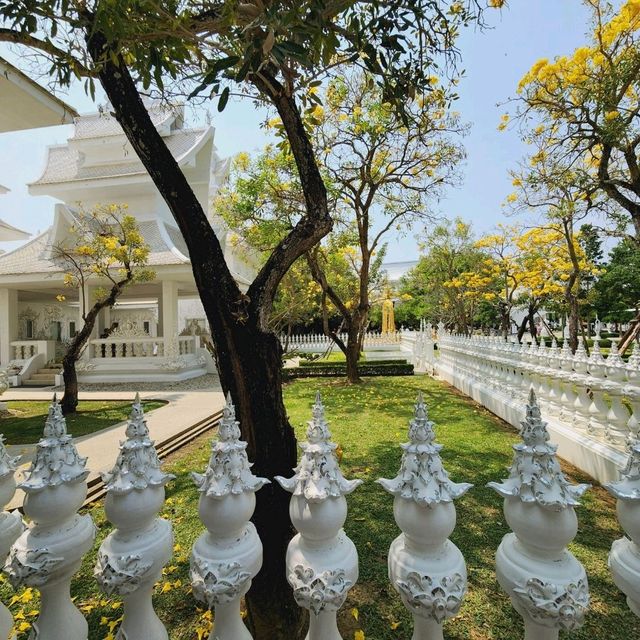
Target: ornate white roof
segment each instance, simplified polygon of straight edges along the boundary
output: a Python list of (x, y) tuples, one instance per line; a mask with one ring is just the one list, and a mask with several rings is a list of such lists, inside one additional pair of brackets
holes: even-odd
[(23, 240), (29, 238), (30, 234), (7, 223), (0, 219), (0, 241), (8, 241)]
[[(155, 266), (185, 264), (189, 262), (188, 253), (185, 243), (178, 229), (159, 220), (139, 221), (139, 229), (150, 248), (150, 253), (148, 262), (149, 266)], [(47, 257), (51, 246), (52, 226), (43, 233), (19, 248), (0, 256), (0, 275), (13, 275), (35, 273), (60, 273), (60, 268)]]
[[(28, 186), (35, 186), (85, 180), (91, 180), (138, 175), (147, 175), (146, 170), (136, 155), (131, 153), (131, 161), (105, 164), (84, 165), (81, 150), (65, 145), (49, 147), (46, 167), (41, 177)], [(179, 163), (184, 159), (210, 135), (210, 129), (192, 129), (188, 130), (179, 130), (164, 138), (169, 150)]]
[[(100, 138), (108, 136), (119, 136), (123, 135), (123, 130), (115, 119), (106, 110), (100, 112), (84, 115), (77, 118), (75, 122), (75, 130), (71, 140), (75, 140), (95, 138)], [(166, 124), (172, 124), (177, 120), (181, 123), (182, 117), (182, 108), (178, 107), (171, 109), (159, 106), (148, 107), (148, 112), (153, 124), (159, 129)]]

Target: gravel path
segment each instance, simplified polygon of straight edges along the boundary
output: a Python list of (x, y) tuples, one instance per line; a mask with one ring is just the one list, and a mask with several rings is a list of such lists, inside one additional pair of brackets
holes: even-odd
[[(221, 389), (219, 378), (216, 374), (207, 374), (207, 375), (187, 380), (176, 382), (141, 382), (119, 383), (99, 383), (85, 384), (81, 383), (79, 386), (79, 391), (101, 391), (105, 392), (112, 391), (114, 392), (121, 391), (196, 391), (203, 390), (220, 391)], [(54, 388), (57, 390), (63, 390), (62, 386)]]

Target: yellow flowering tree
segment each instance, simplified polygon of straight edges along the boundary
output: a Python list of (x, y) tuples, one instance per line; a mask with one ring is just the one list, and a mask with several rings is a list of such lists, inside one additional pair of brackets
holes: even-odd
[[(83, 323), (76, 335), (71, 338), (62, 361), (63, 366), (64, 394), (61, 404), (64, 414), (75, 413), (78, 403), (78, 388), (76, 364), (94, 328), (99, 313), (102, 309), (113, 306), (126, 287), (135, 282), (147, 281), (154, 277), (154, 273), (146, 267), (150, 251), (139, 231), (136, 219), (126, 212), (126, 205), (112, 205), (97, 206), (91, 210), (77, 213), (67, 239), (52, 248), (52, 258), (65, 273), (64, 285), (78, 291)], [(88, 299), (88, 283), (97, 285), (92, 298)]]
[[(518, 225), (500, 225), (495, 233), (484, 235), (474, 245), (485, 253), (485, 258), (476, 269), (462, 273), (445, 284), (466, 297), (495, 304), (499, 314), (503, 335), (507, 335), (511, 328), (513, 307), (526, 307), (528, 312), (518, 328), (518, 340), (522, 339), (528, 325), (533, 338), (537, 337), (535, 315), (544, 304), (568, 304), (567, 298), (577, 292), (580, 276), (593, 271), (594, 267), (588, 262), (577, 233), (572, 236), (572, 245), (569, 249), (563, 225), (550, 221), (547, 225), (525, 229)], [(578, 265), (575, 278), (574, 255)]]
[(592, 17), (589, 41), (569, 55), (537, 61), (522, 79), (518, 88), (517, 115), (525, 133), (525, 139), (536, 148), (530, 159), (533, 166), (550, 158), (572, 172), (574, 185), (580, 187), (588, 207), (604, 214), (609, 232), (630, 237), (640, 248), (640, 169), (638, 163), (640, 134), (640, 0), (624, 0), (617, 11), (607, 0), (584, 0), (590, 9)]

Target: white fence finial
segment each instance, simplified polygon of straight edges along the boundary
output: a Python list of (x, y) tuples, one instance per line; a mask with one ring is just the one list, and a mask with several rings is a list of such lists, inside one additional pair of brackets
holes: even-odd
[(619, 481), (605, 484), (605, 488), (617, 499), (617, 512), (619, 521), (628, 537), (623, 537), (613, 542), (609, 556), (609, 566), (615, 583), (627, 598), (627, 603), (631, 610), (636, 616), (640, 616), (640, 442), (636, 441), (632, 446), (627, 464)]
[(394, 589), (399, 593), (403, 603), (414, 619), (413, 640), (439, 640), (443, 639), (442, 626), (444, 620), (457, 614), (467, 587), (467, 574), (464, 559), (460, 551), (448, 538), (455, 526), (456, 516), (453, 500), (462, 495), (473, 486), (468, 483), (455, 483), (450, 480), (440, 458), (442, 445), (435, 443), (434, 423), (428, 419), (427, 409), (421, 392), (414, 407), (414, 416), (409, 425), (409, 442), (402, 445), (403, 452), (400, 470), (394, 479), (378, 479), (378, 483), (394, 496), (394, 517), (403, 533), (394, 540), (389, 551), (389, 575)]
[[(16, 484), (14, 476), (20, 457), (14, 457), (10, 456), (4, 444), (4, 438), (0, 434), (0, 510), (10, 503), (15, 492)], [(25, 529), (24, 525), (18, 511), (11, 513), (3, 510), (0, 514), (0, 561), (3, 565), (12, 545)], [(0, 602), (0, 638), (8, 638), (13, 626), (13, 618), (5, 605)]]
[(288, 580), (292, 587), (296, 601), (302, 607), (310, 611), (310, 624), (307, 640), (341, 640), (337, 626), (336, 615), (358, 577), (358, 556), (355, 546), (342, 529), (347, 513), (346, 495), (352, 492), (363, 481), (346, 479), (341, 473), (335, 453), (337, 446), (332, 442), (320, 394), (317, 392), (307, 432), (307, 442), (300, 444), (303, 454), (292, 478), (275, 477), (281, 486), (292, 494), (290, 509), (292, 523), (299, 533), (290, 542), (287, 553)]
[(18, 485), (26, 494), (24, 512), (31, 521), (29, 528), (18, 538), (12, 547), (5, 569), (14, 588), (22, 585), (39, 588), (42, 603), (40, 613), (33, 625), (32, 636), (40, 640), (57, 640), (63, 637), (69, 640), (87, 640), (87, 622), (70, 599), (69, 587), (72, 576), (79, 568), (84, 554), (91, 548), (95, 535), (95, 528), (89, 515), (79, 516), (76, 512), (82, 505), (87, 493), (86, 478), (89, 472), (85, 468), (86, 458), (81, 458), (66, 431), (66, 423), (55, 395), (45, 423), (43, 438), (37, 444), (35, 456), (24, 482)]
[(190, 575), (194, 596), (209, 607), (215, 609), (213, 629), (210, 636), (210, 640), (251, 640), (251, 635), (243, 623), (240, 611), (240, 601), (250, 587), (252, 579), (260, 570), (262, 563), (262, 545), (254, 525), (249, 521), (255, 508), (255, 492), (270, 481), (253, 475), (246, 453), (247, 443), (240, 440), (240, 430), (231, 396), (227, 393), (227, 399), (219, 429), (218, 439), (212, 442), (212, 452), (208, 466), (204, 474), (191, 473), (200, 493), (199, 506), (200, 517), (207, 530), (197, 540), (192, 550)]
[(173, 547), (172, 523), (156, 516), (164, 503), (166, 483), (176, 476), (162, 472), (157, 452), (150, 438), (139, 394), (136, 394), (126, 429), (126, 440), (121, 443), (118, 457), (112, 471), (101, 474), (106, 488), (105, 511), (108, 519), (117, 528), (101, 543), (94, 572), (100, 588), (107, 595), (118, 594), (124, 600), (124, 617), (117, 636), (131, 640), (168, 640), (167, 631), (153, 610), (152, 595), (154, 585), (160, 578), (163, 567), (171, 558)]
[(556, 456), (556, 445), (550, 443), (546, 423), (542, 421), (535, 395), (532, 389), (521, 431), (523, 443), (514, 445), (514, 457), (509, 478), (501, 483), (492, 482), (487, 485), (504, 497), (504, 514), (513, 532), (505, 535), (497, 551), (496, 564), (498, 581), (510, 597), (515, 610), (523, 617), (525, 625), (525, 640), (557, 640), (559, 630), (571, 631), (582, 626), (589, 602), (588, 582), (584, 568), (566, 548), (576, 535), (578, 526), (574, 508), (589, 485), (571, 485), (564, 476)]

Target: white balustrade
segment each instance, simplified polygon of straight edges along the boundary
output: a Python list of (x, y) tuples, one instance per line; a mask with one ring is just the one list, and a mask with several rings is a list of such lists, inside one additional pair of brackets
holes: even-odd
[(214, 611), (214, 623), (209, 640), (251, 640), (251, 636), (241, 619), (240, 600), (250, 588), (252, 580), (262, 566), (262, 546), (255, 527), (249, 520), (253, 514), (256, 502), (255, 492), (270, 481), (252, 474), (246, 452), (247, 443), (240, 440), (240, 430), (231, 398), (228, 394), (219, 428), (218, 439), (213, 442), (210, 461), (204, 474), (191, 474), (200, 492), (198, 511), (201, 520), (207, 529), (196, 541), (191, 554), (190, 573), (194, 596)]
[[(13, 457), (8, 454), (2, 436), (0, 436), (0, 510), (9, 504), (15, 493), (16, 485), (14, 474), (20, 457)], [(0, 562), (4, 564), (11, 547), (24, 530), (25, 527), (18, 511), (11, 513), (3, 510), (0, 514)], [(8, 638), (13, 626), (13, 618), (5, 605), (0, 602), (0, 639)]]
[[(332, 348), (336, 348), (334, 341), (329, 337), (323, 334), (312, 333), (314, 334), (301, 334), (288, 336), (284, 335), (279, 336), (283, 349), (286, 345), (287, 351), (295, 351), (307, 353), (322, 353)], [(398, 345), (402, 343), (403, 339), (403, 333), (398, 331), (393, 333), (367, 332), (364, 339), (363, 348), (370, 348), (384, 346)], [(348, 337), (347, 333), (340, 333), (336, 335), (342, 342), (347, 343)]]
[(531, 389), (521, 432), (523, 443), (514, 445), (514, 457), (509, 478), (501, 483), (491, 482), (488, 486), (496, 490), (504, 499), (504, 512), (506, 520), (513, 532), (505, 535), (497, 551), (496, 560), (497, 579), (510, 598), (514, 607), (524, 620), (526, 640), (557, 640), (560, 630), (571, 631), (582, 626), (589, 602), (588, 582), (584, 568), (566, 548), (579, 530), (575, 509), (581, 496), (590, 485), (570, 485), (561, 471), (556, 455), (557, 446), (550, 444), (546, 424), (542, 421), (535, 394)]
[(12, 546), (5, 569), (14, 588), (21, 586), (35, 587), (40, 591), (41, 608), (31, 637), (38, 640), (86, 640), (88, 632), (87, 622), (70, 598), (70, 584), (72, 576), (79, 568), (84, 555), (91, 548), (95, 535), (95, 528), (89, 515), (79, 516), (76, 511), (82, 506), (87, 494), (86, 478), (89, 472), (85, 467), (87, 459), (80, 457), (66, 430), (66, 423), (55, 395), (45, 423), (43, 438), (38, 442), (35, 456), (25, 480), (17, 486), (25, 492), (24, 511), (31, 523)]
[(609, 557), (609, 566), (615, 583), (627, 598), (627, 603), (631, 610), (636, 616), (640, 616), (640, 441), (636, 441), (632, 446), (627, 465), (618, 482), (609, 483), (604, 486), (617, 500), (617, 513), (619, 521), (628, 537), (621, 538), (613, 542)]
[(165, 502), (165, 484), (175, 477), (162, 471), (156, 450), (150, 439), (140, 398), (136, 395), (126, 430), (126, 440), (120, 444), (120, 452), (112, 470), (101, 475), (107, 491), (104, 508), (107, 518), (116, 528), (100, 545), (95, 573), (100, 589), (107, 595), (119, 595), (124, 600), (124, 614), (117, 637), (129, 640), (168, 640), (167, 631), (153, 609), (152, 594), (155, 583), (160, 579), (163, 567), (171, 559), (173, 548), (173, 537), (171, 523), (156, 516)]
[(377, 480), (388, 492), (395, 496), (393, 508), (395, 520), (402, 532), (391, 544), (388, 563), (391, 582), (414, 621), (413, 640), (443, 640), (442, 622), (458, 613), (467, 587), (467, 574), (465, 562), (461, 552), (448, 538), (455, 528), (456, 513), (453, 501), (471, 488), (472, 484), (452, 482), (443, 467), (440, 455), (441, 445), (435, 443), (434, 424), (428, 419), (427, 410), (421, 394), (415, 405), (414, 417), (409, 426), (409, 442), (402, 445), (403, 453), (399, 474), (393, 479)]
[(288, 577), (297, 603), (310, 612), (310, 625), (306, 640), (342, 640), (337, 627), (336, 615), (358, 577), (358, 555), (355, 546), (342, 529), (347, 515), (347, 503), (344, 496), (351, 493), (362, 481), (345, 479), (341, 473), (335, 452), (337, 446), (332, 441), (319, 392), (312, 410), (313, 419), (308, 423), (307, 441), (301, 444), (303, 454), (292, 478), (275, 477), (282, 487), (293, 494), (290, 505), (290, 517), (298, 533), (289, 544), (286, 558)]
[(13, 352), (12, 360), (26, 360), (39, 353), (39, 341), (31, 340), (26, 340), (24, 341), (12, 341), (11, 345)]

